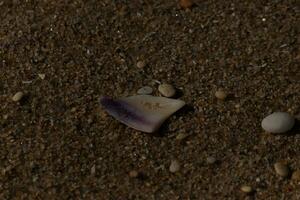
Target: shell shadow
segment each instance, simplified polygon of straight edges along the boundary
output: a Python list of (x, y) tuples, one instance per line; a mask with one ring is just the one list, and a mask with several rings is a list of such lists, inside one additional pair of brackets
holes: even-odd
[(234, 94), (233, 93), (229, 93), (227, 97), (226, 96), (226, 101), (234, 101), (236, 98)]
[[(170, 121), (171, 119), (169, 118), (165, 120), (165, 121), (158, 130), (152, 133), (150, 133), (151, 136), (158, 137), (163, 137), (167, 135), (165, 133), (169, 132), (169, 127)], [(189, 113), (191, 113), (195, 112), (195, 110), (193, 106), (185, 104), (187, 105), (184, 106), (179, 110), (172, 115), (175, 115), (177, 119), (178, 118)]]

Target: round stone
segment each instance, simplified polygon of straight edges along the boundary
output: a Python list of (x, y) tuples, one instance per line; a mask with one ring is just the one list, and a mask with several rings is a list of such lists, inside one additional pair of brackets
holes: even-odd
[(300, 170), (295, 170), (297, 171), (294, 171), (291, 178), (296, 181), (300, 181)]
[(249, 186), (245, 185), (241, 187), (241, 191), (247, 194), (254, 192), (253, 191), (253, 190), (251, 186)]
[(137, 91), (137, 94), (144, 95), (148, 95), (152, 93), (153, 91), (153, 89), (152, 88), (148, 86), (145, 86), (141, 88)]
[(210, 164), (214, 164), (216, 162), (216, 158), (211, 156), (207, 157), (207, 163)]
[(215, 93), (215, 97), (221, 100), (225, 100), (226, 99), (228, 95), (227, 94), (224, 90), (220, 88), (221, 89), (218, 89)]
[(145, 67), (146, 65), (147, 64), (143, 61), (138, 61), (137, 64), (136, 64), (139, 69), (140, 67), (140, 69)]
[(274, 112), (263, 119), (261, 123), (262, 128), (266, 131), (272, 133), (284, 133), (292, 129), (295, 123), (295, 118), (288, 113), (282, 112)]
[(158, 90), (163, 96), (167, 97), (171, 97), (175, 95), (176, 91), (174, 87), (172, 85), (168, 84), (161, 84), (160, 86), (159, 84)]
[(172, 160), (170, 165), (169, 170), (171, 173), (175, 173), (180, 170), (180, 164), (178, 160)]
[(279, 176), (283, 177), (287, 177), (289, 175), (290, 171), (288, 166), (280, 162), (278, 162), (274, 164), (274, 167), (275, 171)]
[(12, 98), (13, 101), (17, 102), (21, 100), (23, 98), (24, 94), (23, 92), (17, 92)]

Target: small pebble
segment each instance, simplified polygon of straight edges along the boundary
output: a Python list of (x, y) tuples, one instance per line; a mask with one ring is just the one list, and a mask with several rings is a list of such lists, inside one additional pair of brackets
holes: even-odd
[(21, 100), (23, 98), (24, 94), (23, 92), (17, 92), (12, 98), (13, 101), (17, 102)]
[(159, 84), (158, 90), (163, 96), (167, 97), (171, 97), (175, 95), (176, 91), (174, 87), (172, 85), (168, 84), (161, 84), (160, 86)]
[(295, 170), (297, 171), (294, 171), (291, 178), (293, 179), (291, 180), (300, 181), (300, 170)]
[(138, 61), (136, 65), (137, 65), (137, 67), (141, 69), (145, 67), (146, 65), (147, 64), (143, 61)]
[(139, 174), (136, 170), (133, 170), (129, 172), (129, 176), (132, 178), (137, 178)]
[(180, 170), (180, 163), (176, 160), (172, 160), (170, 165), (169, 170), (171, 173), (175, 173)]
[(295, 118), (288, 113), (284, 112), (274, 112), (263, 119), (261, 123), (262, 128), (266, 131), (270, 133), (284, 133), (292, 129), (295, 123)]
[(289, 175), (290, 171), (288, 166), (280, 162), (278, 162), (274, 164), (274, 167), (275, 171), (279, 176), (283, 177), (287, 177)]
[(216, 162), (216, 158), (211, 156), (207, 157), (207, 163), (210, 164), (214, 164)]
[(184, 133), (180, 133), (176, 136), (176, 140), (182, 141), (183, 140), (189, 136), (189, 134)]
[(227, 94), (224, 90), (220, 88), (221, 89), (218, 89), (215, 93), (215, 97), (221, 100), (225, 100), (226, 99), (228, 95)]
[(184, 9), (188, 9), (192, 7), (194, 3), (193, 2), (192, 0), (180, 0), (179, 3), (180, 7), (182, 7)]
[(141, 88), (137, 91), (137, 94), (144, 95), (148, 95), (152, 94), (153, 90), (152, 88), (148, 86), (145, 86)]
[(241, 191), (247, 194), (249, 194), (253, 192), (253, 190), (251, 186), (249, 186), (245, 185), (241, 187)]

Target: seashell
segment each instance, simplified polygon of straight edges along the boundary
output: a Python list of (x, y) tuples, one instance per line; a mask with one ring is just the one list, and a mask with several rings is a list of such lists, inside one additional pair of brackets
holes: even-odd
[(130, 127), (141, 131), (150, 133), (156, 131), (168, 117), (184, 106), (185, 102), (181, 100), (171, 99), (163, 97), (156, 97), (149, 95), (139, 95), (135, 96), (113, 99), (109, 97), (101, 97), (100, 102), (107, 112), (111, 115), (116, 119)]

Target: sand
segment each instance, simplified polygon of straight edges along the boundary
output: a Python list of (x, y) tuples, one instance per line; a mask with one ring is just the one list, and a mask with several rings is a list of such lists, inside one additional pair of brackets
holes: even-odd
[[(277, 175), (273, 166), (275, 162), (284, 162), (294, 171), (300, 168), (300, 134), (299, 123), (286, 135), (274, 135), (265, 133), (260, 126), (262, 118), (275, 111), (289, 112), (296, 117), (300, 112), (300, 66), (299, 32), (300, 16), (299, 2), (293, 0), (275, 1), (219, 1), (213, 0), (199, 1), (189, 10), (181, 10), (175, 0), (147, 0), (119, 1), (102, 0), (70, 1), (40, 1), (2, 0), (0, 4), (0, 104), (0, 199), (197, 199), (300, 199), (299, 184), (290, 178), (282, 178)], [(187, 102), (187, 106), (168, 119), (157, 134), (141, 133), (123, 125), (107, 114), (99, 104), (99, 98), (104, 95), (119, 97), (134, 95), (139, 88), (147, 85), (153, 87), (155, 95), (159, 95), (157, 81), (171, 84), (180, 90), (179, 98)], [(216, 99), (215, 93), (220, 87), (227, 91), (228, 97), (223, 101)], [(178, 160), (181, 169), (171, 174), (169, 167), (172, 160)], [(20, 102), (12, 102), (12, 96), (21, 90), (25, 95)], [(240, 189), (243, 185), (251, 186), (255, 192), (250, 195), (244, 194)], [(180, 143), (176, 138), (179, 133), (187, 135)], [(208, 164), (207, 157), (214, 157), (216, 162)], [(146, 64), (141, 68), (136, 67), (140, 60)], [(131, 171), (139, 172), (136, 177), (129, 176)], [(38, 74), (44, 74), (44, 79)]]

